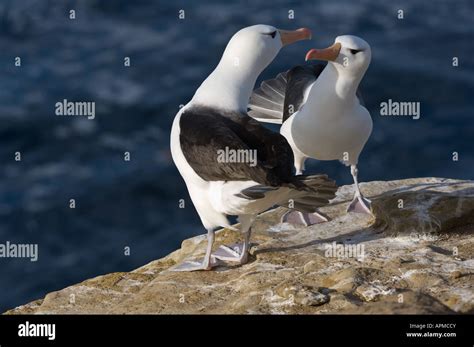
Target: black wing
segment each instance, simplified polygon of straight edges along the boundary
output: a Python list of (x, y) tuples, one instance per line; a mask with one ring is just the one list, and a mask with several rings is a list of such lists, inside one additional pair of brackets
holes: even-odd
[(260, 88), (254, 90), (249, 101), (248, 110), (250, 116), (260, 121), (264, 122), (281, 124), (292, 114), (297, 111), (302, 105), (306, 88), (318, 78), (325, 65), (319, 64), (315, 65), (296, 66), (288, 71), (280, 73), (273, 79), (267, 80), (262, 82)]
[(297, 66), (291, 69), (288, 73), (288, 80), (287, 84), (282, 118), (283, 122), (300, 109), (303, 104), (306, 89), (317, 79), (325, 67), (323, 64), (313, 65)]
[[(286, 72), (278, 74), (276, 78), (268, 80), (262, 82), (260, 88), (254, 90), (249, 101), (248, 110), (250, 116), (260, 121), (264, 122), (281, 124), (302, 107), (306, 90), (320, 75), (326, 65), (324, 64), (317, 64), (315, 65), (306, 65), (296, 66)], [(360, 103), (364, 105), (359, 89), (356, 93)]]
[[(203, 179), (209, 181), (252, 180), (266, 186), (280, 186), (293, 181), (293, 154), (290, 146), (284, 137), (266, 128), (246, 114), (240, 113), (230, 113), (206, 107), (194, 107), (183, 112), (180, 121), (180, 142), (183, 153), (186, 159), (195, 172)], [(251, 151), (256, 154), (256, 166), (249, 162), (236, 162), (222, 161), (220, 155), (218, 155), (227, 149), (229, 151)]]
[(281, 124), (282, 115), (283, 113), (286, 90), (287, 82), (287, 71), (278, 74), (274, 79), (266, 80), (261, 83), (260, 88), (254, 90), (250, 98), (248, 109), (248, 113), (251, 117), (263, 122)]

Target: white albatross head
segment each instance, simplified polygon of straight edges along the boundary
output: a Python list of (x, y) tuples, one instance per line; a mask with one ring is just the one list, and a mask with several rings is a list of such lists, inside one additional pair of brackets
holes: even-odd
[(334, 43), (332, 46), (322, 49), (311, 49), (306, 55), (306, 60), (326, 60), (336, 68), (339, 73), (344, 76), (351, 75), (356, 78), (361, 79), (369, 66), (371, 59), (371, 50), (370, 46), (366, 41), (359, 37), (351, 35), (343, 35), (336, 38)]
[(303, 28), (292, 31), (281, 30), (269, 25), (254, 25), (242, 29), (235, 33), (228, 43), (220, 61), (216, 68), (201, 85), (193, 98), (194, 103), (206, 104), (226, 109), (245, 110), (255, 83), (260, 74), (273, 60), (277, 55), (282, 47), (301, 40), (311, 39), (311, 30)]
[(221, 63), (229, 64), (235, 68), (248, 71), (258, 75), (272, 62), (283, 46), (302, 40), (311, 38), (311, 30), (303, 28), (293, 31), (280, 30), (272, 26), (260, 24), (244, 28), (238, 31), (230, 40), (223, 54)]

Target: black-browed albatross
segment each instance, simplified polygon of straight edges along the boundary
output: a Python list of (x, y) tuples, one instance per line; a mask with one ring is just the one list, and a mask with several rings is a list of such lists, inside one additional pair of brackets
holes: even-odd
[[(345, 35), (336, 38), (332, 46), (321, 50), (311, 49), (306, 56), (306, 60), (318, 59), (328, 61), (326, 66), (321, 64), (315, 65), (296, 66), (286, 72), (280, 73), (276, 78), (262, 82), (262, 86), (253, 92), (249, 105), (249, 115), (262, 122), (283, 124), (279, 132), (286, 138), (293, 149), (297, 174), (303, 174), (304, 164), (307, 158), (322, 160), (339, 160), (350, 168), (354, 183), (354, 197), (348, 208), (348, 212), (357, 212), (371, 214), (370, 201), (362, 196), (359, 188), (357, 167), (359, 156), (372, 131), (372, 120), (368, 111), (364, 106), (357, 89), (371, 61), (371, 48), (367, 42), (357, 36)], [(326, 217), (316, 212), (309, 214), (292, 210), (288, 212), (281, 220), (306, 225), (327, 221)]]
[[(247, 261), (251, 226), (257, 214), (277, 205), (287, 205), (290, 198), (297, 209), (308, 212), (326, 204), (334, 197), (337, 186), (325, 175), (293, 176), (293, 153), (284, 136), (269, 130), (247, 115), (246, 110), (257, 77), (276, 56), (284, 45), (312, 37), (309, 29), (299, 29), (295, 31), (283, 31), (267, 25), (256, 25), (240, 30), (231, 38), (217, 67), (201, 85), (190, 102), (179, 111), (174, 120), (171, 132), (171, 150), (173, 159), (186, 184), (193, 203), (207, 232), (208, 244), (203, 261), (188, 261), (176, 266), (171, 270), (178, 271), (209, 270), (223, 260), (236, 262), (242, 264)], [(222, 246), (212, 254), (215, 228), (222, 227), (233, 228), (228, 220), (227, 215), (237, 215), (241, 224), (241, 230), (244, 234), (244, 242), (234, 247)], [(227, 148), (236, 151), (256, 151), (257, 157), (256, 165), (243, 162), (218, 161), (218, 152)]]

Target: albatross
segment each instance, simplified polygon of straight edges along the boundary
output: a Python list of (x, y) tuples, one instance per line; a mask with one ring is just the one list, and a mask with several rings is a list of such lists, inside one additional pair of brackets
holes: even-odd
[[(360, 154), (372, 131), (372, 120), (370, 114), (363, 104), (358, 91), (358, 87), (371, 61), (371, 48), (367, 42), (357, 36), (345, 35), (336, 38), (333, 45), (324, 49), (311, 49), (306, 55), (306, 61), (315, 59), (328, 61), (327, 65), (320, 64), (296, 66), (285, 72), (278, 74), (276, 78), (262, 82), (261, 87), (255, 90), (249, 102), (249, 115), (259, 121), (278, 124), (282, 124), (280, 132), (288, 141), (294, 151), (294, 163), (297, 175), (304, 172), (306, 158), (322, 160), (338, 160), (350, 168), (355, 190), (353, 199), (346, 211), (371, 214), (371, 202), (362, 195), (359, 188), (357, 167)], [(282, 221), (297, 224), (309, 225), (328, 221), (327, 217), (317, 212), (310, 214), (292, 210), (283, 216)]]
[[(207, 232), (207, 246), (204, 260), (187, 260), (171, 269), (177, 271), (209, 270), (224, 261), (242, 264), (247, 263), (251, 228), (257, 214), (277, 205), (287, 205), (290, 199), (296, 209), (306, 212), (311, 212), (328, 203), (335, 195), (337, 188), (334, 181), (325, 175), (295, 176), (293, 172), (293, 152), (286, 139), (281, 135), (266, 128), (246, 113), (248, 102), (258, 76), (275, 57), (283, 46), (311, 37), (311, 32), (304, 28), (293, 31), (279, 30), (269, 25), (256, 25), (239, 30), (230, 40), (216, 68), (199, 87), (190, 102), (177, 113), (172, 126), (170, 143), (173, 160), (185, 182), (192, 201)], [(238, 216), (244, 242), (229, 246), (221, 246), (213, 254), (212, 249), (215, 237), (214, 230), (219, 227), (234, 229), (227, 217), (231, 215)], [(258, 159), (252, 163), (221, 160), (218, 153), (225, 149), (237, 151), (255, 151)]]

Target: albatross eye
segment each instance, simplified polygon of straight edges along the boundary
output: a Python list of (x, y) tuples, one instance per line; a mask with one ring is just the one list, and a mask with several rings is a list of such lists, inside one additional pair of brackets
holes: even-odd
[(266, 33), (263, 35), (268, 35), (272, 37), (273, 38), (275, 38), (276, 34), (276, 31), (270, 33)]
[(352, 54), (356, 54), (362, 50), (353, 49), (349, 49), (351, 53)]

